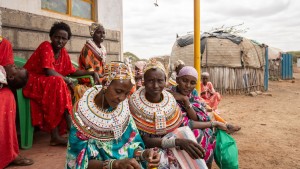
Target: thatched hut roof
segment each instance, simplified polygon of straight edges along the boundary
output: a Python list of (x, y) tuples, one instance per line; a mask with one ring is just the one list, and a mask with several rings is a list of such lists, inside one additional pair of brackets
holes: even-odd
[[(201, 66), (204, 67), (218, 66), (231, 67), (244, 67), (261, 68), (265, 63), (265, 49), (264, 45), (259, 44), (256, 42), (246, 38), (219, 31), (219, 32), (208, 33), (204, 33), (201, 37)], [(193, 65), (194, 51), (193, 39), (193, 35), (190, 34), (185, 36), (179, 37), (174, 44), (171, 54), (171, 61), (174, 62), (175, 60), (182, 59), (188, 65)]]

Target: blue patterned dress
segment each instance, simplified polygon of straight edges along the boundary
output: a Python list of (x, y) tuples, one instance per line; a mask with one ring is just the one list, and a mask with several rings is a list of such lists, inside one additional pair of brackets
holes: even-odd
[(72, 125), (70, 130), (69, 141), (67, 149), (67, 159), (65, 169), (84, 169), (88, 168), (89, 160), (98, 160), (102, 161), (110, 159), (116, 159), (133, 158), (135, 149), (140, 147), (142, 149), (144, 148), (144, 144), (139, 134), (134, 122), (132, 118), (130, 118), (129, 126), (121, 138), (107, 142), (103, 142), (94, 139), (90, 139), (80, 132)]
[[(94, 98), (101, 90), (101, 85), (88, 89), (80, 100), (74, 107), (75, 111), (71, 114), (72, 121), (73, 123), (70, 130), (65, 169), (84, 169), (88, 168), (89, 162), (91, 160), (96, 160), (103, 161), (111, 159), (117, 159), (134, 158), (134, 152), (136, 148), (144, 149), (144, 144), (132, 117), (130, 113), (127, 99), (121, 103), (113, 110), (110, 108), (106, 110), (100, 110), (94, 102)], [(145, 165), (141, 165), (142, 169)]]

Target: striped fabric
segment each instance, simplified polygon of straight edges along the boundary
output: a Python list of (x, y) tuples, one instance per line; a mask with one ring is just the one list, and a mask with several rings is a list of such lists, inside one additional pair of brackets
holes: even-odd
[[(179, 150), (175, 148), (173, 148), (171, 149), (174, 155), (180, 164), (182, 169), (207, 169), (207, 167), (205, 162), (203, 159), (199, 159), (195, 160), (191, 158), (187, 152), (183, 150)], [(189, 127), (185, 126), (186, 127), (181, 127), (177, 129), (172, 132), (174, 135), (173, 137), (177, 138), (181, 138), (193, 140), (193, 141), (197, 142), (195, 137), (193, 133)]]

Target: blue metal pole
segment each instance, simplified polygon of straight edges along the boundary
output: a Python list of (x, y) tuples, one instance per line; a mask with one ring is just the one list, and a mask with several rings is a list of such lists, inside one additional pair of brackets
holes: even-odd
[(265, 65), (264, 80), (264, 90), (267, 91), (268, 90), (268, 86), (269, 72), (269, 68), (268, 53), (268, 47), (266, 47), (265, 50)]
[(291, 54), (290, 53), (291, 57), (291, 79), (293, 79), (293, 55)]

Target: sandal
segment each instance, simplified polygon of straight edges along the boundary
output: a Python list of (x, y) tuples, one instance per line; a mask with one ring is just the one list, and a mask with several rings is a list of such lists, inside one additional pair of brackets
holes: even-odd
[(26, 158), (21, 156), (22, 155), (18, 155), (15, 159), (16, 160), (13, 160), (10, 164), (10, 165), (21, 166), (28, 166), (33, 164), (34, 163), (33, 160), (29, 159)]
[(230, 124), (226, 124), (228, 131), (228, 132), (226, 133), (231, 134), (240, 130), (242, 128), (239, 126)]

